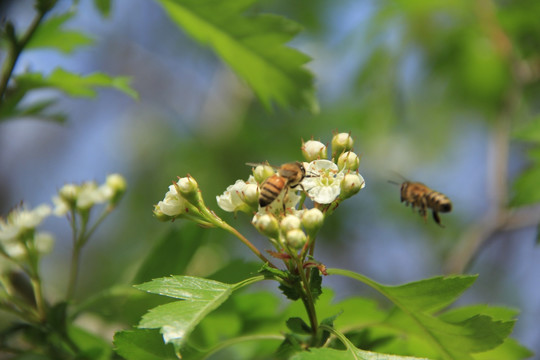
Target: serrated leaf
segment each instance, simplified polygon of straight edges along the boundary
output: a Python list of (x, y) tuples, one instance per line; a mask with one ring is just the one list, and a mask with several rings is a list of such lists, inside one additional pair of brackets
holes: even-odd
[(314, 95), (313, 76), (303, 65), (309, 61), (309, 57), (285, 45), (301, 29), (297, 24), (282, 17), (270, 15), (245, 16), (241, 13), (253, 4), (255, 0), (228, 1), (216, 0), (158, 0), (167, 12), (173, 21), (199, 42), (209, 46), (241, 77), (249, 84), (264, 105), (269, 108), (273, 102), (284, 107), (290, 106), (307, 108), (313, 112), (318, 112), (318, 105)]
[[(472, 359), (470, 353), (490, 350), (503, 343), (512, 330), (515, 321), (495, 320), (490, 316), (476, 314), (470, 317), (458, 316), (454, 313), (455, 322), (443, 320), (433, 316), (432, 312), (450, 304), (475, 280), (475, 276), (436, 277), (399, 286), (388, 286), (380, 284), (362, 275), (347, 270), (337, 269), (328, 269), (328, 273), (348, 276), (364, 283), (379, 291), (390, 300), (411, 320), (407, 327), (409, 332), (423, 335), (439, 353), (444, 359), (463, 360)], [(508, 315), (499, 312), (498, 316)]]
[(131, 331), (124, 331), (115, 333), (113, 344), (117, 353), (127, 360), (174, 360), (178, 359), (174, 351), (174, 347), (170, 344), (164, 344), (162, 337), (157, 330), (138, 329)]
[(27, 45), (27, 49), (38, 48), (54, 48), (65, 53), (70, 53), (78, 47), (89, 45), (93, 43), (93, 39), (82, 33), (74, 31), (63, 30), (62, 27), (66, 21), (72, 18), (76, 14), (72, 13), (67, 13), (51, 17), (41, 23)]
[[(149, 282), (135, 286), (140, 290), (184, 300), (165, 304), (152, 309), (144, 315), (139, 324), (139, 328), (160, 328), (166, 343), (172, 343), (179, 347), (196, 325), (210, 312), (220, 306), (241, 283), (228, 284), (206, 279), (187, 276), (173, 276), (166, 278), (155, 279)], [(248, 279), (242, 283), (248, 283), (253, 279)]]
[(377, 353), (376, 353), (355, 348), (347, 351), (325, 348), (313, 348), (308, 351), (299, 352), (290, 360), (326, 360), (330, 359), (335, 360), (421, 360), (430, 360), (425, 358), (412, 357)]
[(96, 93), (95, 87), (111, 87), (121, 91), (134, 98), (138, 98), (138, 93), (129, 86), (130, 77), (111, 77), (102, 73), (95, 73), (85, 76), (69, 72), (60, 68), (56, 68), (48, 77), (44, 77), (42, 73), (27, 73), (16, 76), (15, 81), (17, 86), (26, 89), (26, 91), (33, 89), (46, 88), (55, 88), (71, 96), (78, 97), (94, 97)]
[(485, 352), (474, 354), (473, 356), (475, 360), (491, 360), (495, 359), (514, 360), (520, 360), (527, 359), (531, 358), (534, 354), (533, 352), (519, 344), (516, 340), (509, 338), (501, 345), (492, 350)]
[(452, 303), (469, 287), (473, 284), (478, 276), (463, 275), (459, 276), (451, 276), (445, 277), (441, 276), (409, 283), (398, 286), (387, 286), (379, 284), (377, 285), (394, 302), (398, 301), (402, 306), (413, 312), (417, 311), (432, 312), (442, 309)]
[(313, 299), (314, 302), (316, 302), (322, 292), (322, 277), (318, 269), (316, 268), (312, 268), (310, 272), (310, 289)]

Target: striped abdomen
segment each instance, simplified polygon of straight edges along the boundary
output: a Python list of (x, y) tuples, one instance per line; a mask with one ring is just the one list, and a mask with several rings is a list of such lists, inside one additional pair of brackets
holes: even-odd
[(267, 206), (275, 200), (286, 186), (288, 181), (287, 179), (279, 175), (275, 174), (265, 180), (261, 187), (260, 191), (259, 200), (259, 206), (263, 207)]

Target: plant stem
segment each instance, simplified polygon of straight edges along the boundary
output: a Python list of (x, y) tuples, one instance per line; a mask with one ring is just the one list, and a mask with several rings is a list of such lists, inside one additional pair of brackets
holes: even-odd
[(231, 233), (241, 240), (252, 252), (264, 262), (268, 264), (270, 266), (274, 268), (277, 268), (274, 264), (261, 253), (259, 249), (258, 249), (246, 238), (237, 230), (228, 224), (223, 221), (219, 224), (219, 227)]
[(0, 103), (3, 102), (7, 87), (19, 57), (23, 50), (30, 40), (33, 35), (46, 14), (48, 10), (42, 10), (44, 11), (39, 11), (32, 21), (29, 27), (21, 39), (17, 40), (15, 36), (9, 39), (9, 47), (5, 63), (3, 67), (0, 82)]
[(249, 336), (244, 336), (235, 338), (222, 342), (214, 347), (215, 348), (210, 349), (207, 353), (202, 359), (207, 359), (214, 354), (223, 349), (230, 346), (240, 343), (250, 341), (259, 340), (257, 341), (264, 340), (271, 340), (284, 341), (284, 335), (251, 335)]
[(303, 268), (302, 263), (297, 256), (294, 256), (297, 265), (297, 269), (302, 281), (303, 287), (303, 292), (306, 296), (302, 298), (307, 311), (311, 326), (313, 335), (315, 336), (317, 332), (318, 326), (318, 322), (315, 308), (314, 303), (313, 296), (310, 289), (308, 280), (305, 272)]

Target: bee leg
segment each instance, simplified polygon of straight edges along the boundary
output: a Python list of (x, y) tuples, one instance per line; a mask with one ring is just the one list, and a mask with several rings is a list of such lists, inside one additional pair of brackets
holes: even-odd
[(438, 212), (434, 211), (432, 211), (432, 214), (435, 221), (438, 225), (444, 228), (444, 224), (443, 226), (440, 220), (440, 216), (439, 218)]
[(286, 203), (288, 195), (289, 187), (286, 187), (284, 195), (282, 199), (283, 207), (283, 212), (285, 216), (286, 214)]

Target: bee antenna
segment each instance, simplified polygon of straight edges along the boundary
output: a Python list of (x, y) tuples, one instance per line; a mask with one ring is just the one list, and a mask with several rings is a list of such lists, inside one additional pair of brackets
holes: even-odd
[(396, 185), (399, 185), (397, 186), (401, 185), (401, 184), (397, 182), (392, 180), (388, 180), (389, 183)]

